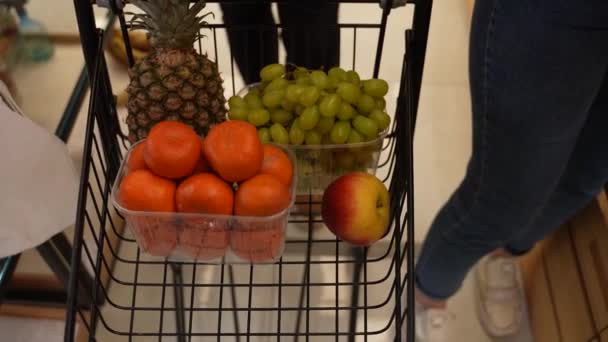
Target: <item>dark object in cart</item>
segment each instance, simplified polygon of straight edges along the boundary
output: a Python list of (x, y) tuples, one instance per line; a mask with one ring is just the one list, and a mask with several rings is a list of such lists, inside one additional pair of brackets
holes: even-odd
[[(290, 220), (292, 224), (306, 228), (304, 236), (296, 237), (297, 227), (290, 229), (286, 243), (286, 253), (277, 263), (268, 265), (212, 265), (201, 262), (173, 262), (148, 256), (140, 252), (131, 234), (119, 232), (113, 209), (109, 204), (110, 192), (127, 144), (120, 125), (103, 50), (103, 32), (95, 28), (92, 4), (87, 1), (74, 1), (91, 87), (70, 280), (65, 341), (74, 341), (77, 326), (88, 334), (88, 341), (151, 340), (203, 341), (248, 340), (350, 340), (376, 341), (380, 338), (414, 342), (413, 272), (414, 262), (413, 130), (420, 91), (432, 1), (419, 0), (414, 5), (412, 28), (406, 31), (399, 93), (393, 125), (383, 146), (383, 158), (378, 166), (391, 193), (391, 228), (383, 242), (366, 249), (354, 248), (316, 229), (323, 222), (311, 212)], [(379, 76), (387, 20), (396, 1), (380, 1), (382, 8), (378, 23), (359, 24), (337, 23), (343, 40), (353, 38), (352, 69), (357, 65), (357, 59), (373, 58), (373, 77)], [(204, 49), (221, 68), (228, 68), (233, 81), (231, 91), (235, 93), (233, 56), (223, 59), (218, 53), (218, 42), (227, 28), (225, 24), (211, 24), (207, 29)], [(375, 53), (357, 54), (358, 38), (370, 32), (378, 34)], [(129, 47), (126, 22), (120, 1), (104, 1), (119, 18), (124, 39)], [(281, 23), (268, 27), (229, 27), (257, 32), (282, 29)], [(79, 283), (78, 274), (92, 270), (94, 281), (92, 285)], [(108, 235), (117, 235), (122, 242), (119, 250), (108, 245)], [(340, 2), (343, 7), (348, 3), (380, 3), (375, 1), (352, 0)], [(312, 208), (315, 204), (312, 194), (302, 205)], [(83, 291), (92, 299), (89, 304), (78, 299)], [(106, 274), (112, 279), (107, 287), (100, 279)]]

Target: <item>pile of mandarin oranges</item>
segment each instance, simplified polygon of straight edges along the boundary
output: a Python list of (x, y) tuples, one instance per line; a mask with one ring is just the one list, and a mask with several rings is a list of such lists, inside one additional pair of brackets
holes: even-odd
[[(119, 186), (117, 199), (123, 208), (136, 212), (171, 212), (256, 217), (268, 217), (284, 211), (291, 203), (291, 190), (294, 174), (293, 162), (282, 149), (270, 144), (262, 144), (254, 126), (242, 121), (228, 121), (214, 126), (203, 140), (190, 126), (176, 121), (165, 121), (157, 124), (152, 128), (147, 138), (132, 148), (126, 163), (126, 170)], [(147, 250), (157, 255), (167, 255), (179, 246), (188, 255), (195, 258), (209, 258), (221, 256), (229, 244), (236, 254), (251, 261), (259, 261), (273, 256), (282, 238), (282, 226), (270, 230), (270, 235), (254, 229), (259, 227), (242, 227), (241, 234), (230, 233), (228, 227), (216, 227), (208, 230), (191, 224), (188, 229), (172, 229), (168, 227), (159, 227), (153, 232), (149, 230), (139, 232)]]

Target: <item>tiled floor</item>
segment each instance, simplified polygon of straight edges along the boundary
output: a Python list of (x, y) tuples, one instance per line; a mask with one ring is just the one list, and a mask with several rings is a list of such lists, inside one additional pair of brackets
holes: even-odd
[[(467, 38), (469, 14), (465, 1), (435, 0), (415, 140), (415, 186), (416, 242), (422, 241), (437, 210), (453, 190), (463, 175), (470, 150), (470, 111), (467, 70)], [(82, 65), (82, 59), (79, 47), (60, 47), (54, 60), (48, 64), (34, 69), (22, 68), (16, 75), (26, 101), (23, 107), (36, 121), (52, 130), (63, 108), (65, 97), (69, 92)], [(456, 319), (451, 341), (491, 342), (478, 324), (475, 313), (474, 288), (472, 279), (467, 279), (463, 288), (450, 303), (450, 310), (454, 312)], [(389, 20), (381, 73), (393, 86), (398, 82), (403, 51), (403, 29), (411, 25), (411, 8), (394, 10)], [(387, 309), (395, 304), (390, 299), (385, 305), (381, 305), (391, 290), (388, 279), (368, 288), (368, 301), (378, 304), (378, 309), (368, 311), (368, 329), (381, 329), (386, 323)], [(60, 2), (66, 17), (50, 16), (42, 0), (32, 0), (32, 15), (43, 19), (53, 32), (76, 32), (71, 2)], [(105, 322), (100, 322), (97, 338), (101, 342), (123, 340), (104, 328), (104, 324), (119, 330), (128, 331), (131, 312), (106, 305), (102, 312)], [(157, 330), (160, 326), (166, 331), (173, 331), (175, 325), (172, 311), (166, 311), (161, 325), (159, 312), (136, 311), (133, 329), (143, 331)], [(365, 76), (371, 73), (372, 54), (375, 44), (372, 33), (361, 31), (357, 33), (356, 67)], [(313, 286), (310, 297), (313, 306), (347, 306), (350, 293), (347, 286), (339, 288), (338, 302), (334, 301), (335, 287), (329, 292)], [(238, 307), (245, 305), (250, 297), (252, 307), (277, 305), (279, 297), (274, 289), (257, 289), (251, 294), (241, 290), (236, 293)], [(341, 10), (341, 22), (359, 22), (364, 18), (379, 18), (378, 5), (352, 5)], [(199, 288), (192, 297), (188, 289), (184, 295), (187, 300), (193, 299), (197, 308), (218, 306), (219, 290)], [(255, 312), (250, 317), (250, 331), (278, 329), (276, 312)], [(162, 300), (162, 287), (146, 286), (137, 288), (136, 305), (141, 306), (153, 306)], [(334, 278), (349, 279), (352, 270), (346, 267), (334, 268), (318, 267), (311, 270), (311, 278), (323, 282)], [(114, 282), (109, 291), (109, 296), (115, 305), (130, 306), (134, 288)], [(192, 316), (193, 331), (207, 331), (218, 326), (218, 314), (198, 312)], [(335, 311), (312, 313), (309, 318), (310, 329), (334, 329)], [(275, 283), (278, 278), (277, 267), (255, 267), (255, 282)], [(209, 267), (196, 272), (196, 282), (213, 283), (222, 277), (220, 267)], [(342, 46), (342, 64), (351, 65), (353, 32), (344, 32)], [(84, 124), (81, 115), (70, 144), (71, 150), (76, 157), (81, 149)], [(126, 85), (124, 70), (110, 59), (114, 89), (120, 89)], [(158, 269), (142, 266), (139, 281), (152, 282), (162, 280), (163, 274)], [(297, 306), (298, 289), (287, 287), (281, 294), (281, 306)], [(133, 280), (133, 267), (124, 263), (118, 263), (114, 276), (128, 283)], [(369, 269), (369, 279), (381, 279), (391, 265), (386, 262), (379, 262)], [(285, 331), (294, 330), (296, 322), (294, 312), (281, 314), (281, 329)], [(302, 276), (301, 268), (282, 273), (280, 281), (298, 283)], [(235, 281), (249, 282), (249, 267), (235, 266)], [(221, 316), (221, 331), (234, 331), (234, 321), (228, 312)], [(348, 314), (345, 309), (337, 316), (341, 332), (347, 328)], [(521, 334), (507, 341), (532, 342), (527, 326)], [(320, 250), (315, 252), (316, 259), (335, 258), (331, 251)], [(124, 244), (120, 252), (122, 256), (133, 257), (132, 244)], [(230, 72), (227, 63), (220, 64), (227, 85), (231, 84)], [(165, 298), (167, 307), (173, 306), (172, 288), (166, 288)], [(247, 313), (239, 312), (239, 320), (241, 332), (247, 323)], [(388, 341), (391, 334), (380, 334), (369, 341)], [(227, 57), (226, 47), (219, 44), (219, 59)], [(16, 322), (11, 318), (11, 326), (31, 326), (28, 321)], [(183, 269), (186, 282), (191, 281), (192, 269)], [(222, 307), (232, 305), (228, 295), (224, 293)], [(302, 258), (301, 251), (287, 251), (291, 257)], [(9, 340), (5, 329), (0, 329), (0, 340)], [(150, 341), (150, 337), (137, 337), (133, 341)], [(60, 336), (50, 338), (48, 334), (45, 340), (60, 341)], [(292, 233), (306, 235), (304, 231), (294, 228)], [(217, 11), (216, 4), (210, 4), (208, 9)], [(361, 318), (357, 326), (360, 331), (364, 323)], [(208, 341), (203, 336), (191, 341)], [(0, 318), (0, 324), (7, 324), (7, 318)], [(266, 341), (270, 339), (259, 337), (251, 340)], [(220, 32), (218, 39), (226, 41)], [(53, 330), (42, 325), (50, 334)], [(241, 86), (236, 78), (236, 89)], [(27, 341), (39, 341), (33, 337)], [(320, 337), (314, 341), (326, 341)], [(36, 259), (31, 264), (40, 264)]]
[(53, 320), (31, 319), (1, 316), (0, 319), (0, 340), (4, 341), (19, 342), (40, 342), (44, 341), (53, 342), (60, 342), (63, 335), (64, 325), (63, 321)]

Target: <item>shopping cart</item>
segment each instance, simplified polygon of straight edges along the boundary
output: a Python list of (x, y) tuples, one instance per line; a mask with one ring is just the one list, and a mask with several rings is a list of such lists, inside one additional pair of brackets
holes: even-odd
[[(369, 76), (382, 77), (380, 73), (389, 16), (397, 6), (411, 6), (412, 10), (407, 12), (413, 25), (404, 32), (405, 50), (398, 58), (402, 69), (394, 104), (394, 121), (382, 147), (382, 158), (377, 168), (391, 194), (391, 226), (386, 238), (369, 248), (355, 248), (327, 234), (320, 218), (312, 211), (318, 197), (298, 196), (299, 204), (309, 211), (290, 218), (285, 254), (277, 263), (266, 265), (232, 265), (153, 258), (140, 251), (132, 235), (123, 226), (122, 220), (110, 203), (111, 189), (122, 158), (128, 146), (116, 106), (104, 53), (105, 32), (96, 28), (92, 1), (76, 0), (75, 5), (79, 29), (91, 86), (71, 268), (65, 341), (76, 341), (77, 335), (91, 341), (314, 341), (414, 341), (413, 271), (414, 249), (413, 134), (422, 78), (432, 1), (353, 0), (340, 2), (340, 6), (381, 5), (375, 23), (337, 23), (343, 39), (352, 39), (352, 54), (352, 68), (360, 59), (370, 59)], [(218, 54), (218, 47), (227, 27), (224, 23), (207, 26), (205, 52), (217, 62), (221, 70), (227, 70), (233, 82), (225, 85), (229, 96), (235, 93), (235, 65), (231, 54), (225, 58)], [(97, 1), (108, 8), (118, 17), (124, 38), (129, 49), (126, 21), (121, 0)], [(375, 36), (373, 53), (357, 53), (358, 37), (368, 37), (370, 31)], [(87, 271), (94, 280), (93, 285), (79, 281)], [(112, 242), (117, 238), (121, 242), (118, 249)], [(278, 24), (271, 29), (280, 30), (282, 25)], [(128, 57), (133, 64), (133, 56), (129, 52)]]

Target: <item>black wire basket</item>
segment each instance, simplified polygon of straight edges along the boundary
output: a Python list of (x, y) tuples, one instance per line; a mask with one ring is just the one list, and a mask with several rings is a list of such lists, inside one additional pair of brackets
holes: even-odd
[[(393, 123), (384, 142), (378, 169), (389, 189), (391, 200), (391, 227), (383, 240), (368, 248), (355, 248), (329, 234), (313, 208), (319, 204), (317, 196), (299, 196), (296, 204), (309, 210), (290, 217), (285, 252), (278, 262), (265, 265), (230, 265), (188, 261), (178, 262), (149, 256), (141, 252), (117, 211), (110, 204), (111, 188), (128, 145), (116, 107), (104, 53), (105, 32), (95, 27), (91, 1), (74, 1), (91, 87), (70, 278), (65, 341), (85, 340), (92, 341), (298, 341), (414, 341), (413, 273), (414, 257), (413, 135), (425, 54), (432, 1), (419, 1), (413, 4), (413, 26), (404, 33), (406, 50), (403, 54), (400, 82)], [(378, 36), (375, 52), (358, 57), (356, 48), (352, 51), (353, 67), (357, 58), (373, 58), (373, 77), (379, 76), (387, 21), (396, 1), (343, 1), (339, 6), (347, 6), (351, 3), (380, 3), (382, 10), (377, 23), (355, 24), (338, 23), (332, 27), (353, 37), (353, 45), (357, 46), (357, 35), (365, 31), (373, 32)], [(209, 54), (220, 65), (229, 65), (234, 81), (235, 67), (232, 53), (227, 61), (218, 57), (218, 41), (223, 30), (237, 28), (226, 24), (212, 24), (207, 27), (207, 50), (199, 48), (199, 52)], [(129, 48), (126, 20), (119, 2), (103, 1), (110, 7), (111, 15), (119, 20), (126, 44)], [(241, 27), (255, 33), (270, 29), (280, 32), (282, 24), (269, 27)], [(234, 82), (226, 95), (231, 95), (237, 92)], [(133, 55), (128, 53), (129, 62), (133, 64)]]

